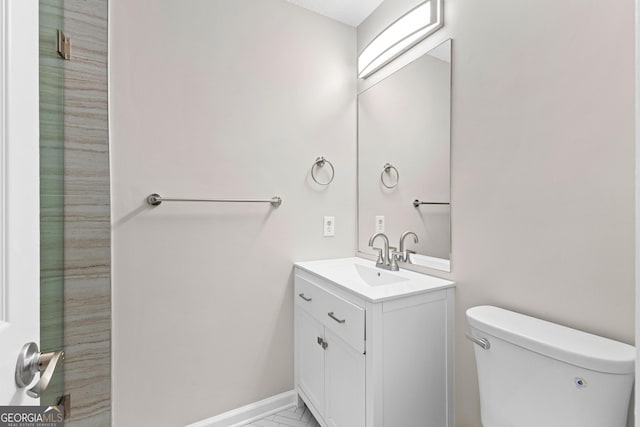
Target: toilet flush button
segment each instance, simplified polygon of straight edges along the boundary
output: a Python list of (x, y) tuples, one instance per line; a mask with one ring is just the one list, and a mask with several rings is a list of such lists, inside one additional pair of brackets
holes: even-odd
[(583, 388), (587, 386), (587, 382), (582, 378), (577, 377), (574, 379), (575, 385), (579, 388)]

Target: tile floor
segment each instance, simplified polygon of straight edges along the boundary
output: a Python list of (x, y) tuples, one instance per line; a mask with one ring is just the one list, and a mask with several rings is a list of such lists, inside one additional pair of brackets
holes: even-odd
[(292, 407), (292, 408), (267, 417), (247, 425), (244, 427), (321, 427), (315, 419), (306, 406), (300, 408)]

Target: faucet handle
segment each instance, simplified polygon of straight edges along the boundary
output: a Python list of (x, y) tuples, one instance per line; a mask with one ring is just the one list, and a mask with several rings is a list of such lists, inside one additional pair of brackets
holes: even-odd
[(378, 257), (376, 263), (376, 265), (383, 265), (384, 263), (383, 250), (382, 248), (372, 247), (372, 249), (374, 249), (378, 251)]
[(397, 263), (400, 258), (401, 261), (402, 257), (402, 253), (396, 251), (394, 247), (393, 250), (390, 250), (390, 261), (389, 265), (391, 271), (398, 271), (399, 269), (398, 263)]

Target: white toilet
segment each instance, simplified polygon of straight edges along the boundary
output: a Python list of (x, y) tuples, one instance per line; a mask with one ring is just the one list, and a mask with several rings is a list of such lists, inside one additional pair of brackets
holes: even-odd
[(487, 427), (625, 427), (634, 378), (635, 347), (608, 339), (492, 306), (479, 306), (468, 309), (466, 313), (471, 332), (468, 336), (474, 343), (480, 394), (482, 426)]

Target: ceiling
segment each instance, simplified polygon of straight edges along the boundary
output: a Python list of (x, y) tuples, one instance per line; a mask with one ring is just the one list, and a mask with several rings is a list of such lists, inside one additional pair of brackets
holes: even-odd
[(352, 26), (356, 27), (384, 0), (286, 0), (292, 3), (312, 11)]

